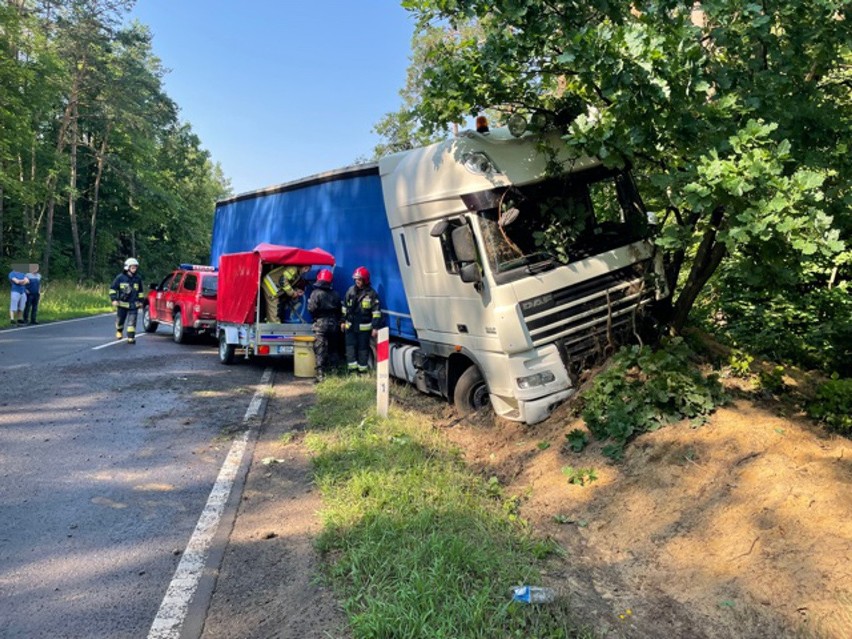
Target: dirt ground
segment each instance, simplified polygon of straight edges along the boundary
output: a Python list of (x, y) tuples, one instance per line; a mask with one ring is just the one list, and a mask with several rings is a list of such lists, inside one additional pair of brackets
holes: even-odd
[[(566, 553), (549, 566), (545, 582), (571, 598), (582, 617), (608, 637), (743, 638), (811, 637), (849, 639), (852, 632), (852, 441), (827, 434), (799, 415), (778, 416), (790, 408), (759, 398), (751, 398), (739, 379), (726, 382), (737, 399), (716, 412), (706, 425), (693, 429), (686, 421), (642, 436), (628, 446), (624, 460), (615, 465), (600, 453), (601, 445), (594, 443), (578, 455), (564, 446), (566, 434), (574, 428), (586, 429), (569, 404), (544, 423), (530, 427), (497, 419), (458, 422), (448, 413), (442, 423), (448, 438), (464, 449), (466, 462), (486, 476), (497, 476), (508, 493), (522, 497), (521, 513), (539, 535), (551, 537)], [(568, 484), (563, 467), (592, 468), (598, 479), (584, 486)]]
[[(608, 638), (800, 638), (849, 639), (852, 629), (852, 441), (826, 434), (789, 408), (749, 392), (740, 380), (727, 380), (737, 398), (697, 429), (684, 422), (639, 437), (628, 446), (624, 461), (614, 464), (601, 455), (598, 442), (577, 455), (564, 446), (566, 433), (584, 426), (569, 403), (543, 424), (527, 426), (487, 416), (460, 420), (450, 408), (438, 400), (407, 392), (391, 401), (427, 416), (460, 449), (471, 468), (486, 477), (497, 476), (507, 494), (521, 497), (521, 513), (539, 536), (549, 537), (565, 552), (549, 563), (544, 582), (570, 598), (582, 619)], [(319, 563), (311, 544), (321, 526), (317, 513), (322, 503), (310, 482), (308, 457), (300, 443), (305, 409), (313, 397), (310, 383), (291, 379), (277, 380), (205, 631), (204, 637), (347, 637), (344, 615), (330, 593), (315, 581)], [(592, 468), (598, 479), (584, 486), (569, 484), (563, 467)], [(295, 435), (285, 443), (281, 434), (292, 431)]]

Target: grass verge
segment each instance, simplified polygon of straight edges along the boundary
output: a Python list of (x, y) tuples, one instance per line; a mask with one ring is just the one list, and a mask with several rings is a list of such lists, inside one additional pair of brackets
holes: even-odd
[(307, 414), (311, 428), (305, 442), (313, 452), (315, 479), (324, 497), (324, 528), (317, 545), (326, 558), (328, 578), (344, 602), (354, 637), (363, 638), (491, 639), (509, 637), (565, 639), (595, 637), (594, 633), (575, 622), (567, 601), (561, 598), (548, 605), (530, 606), (510, 602), (510, 586), (539, 583), (542, 559), (557, 550), (552, 544), (535, 539), (516, 514), (517, 501), (504, 496), (498, 486), (467, 471), (457, 450), (450, 448), (422, 417), (392, 409), (387, 420), (375, 415), (375, 382), (368, 379), (332, 378), (317, 386), (317, 403)]

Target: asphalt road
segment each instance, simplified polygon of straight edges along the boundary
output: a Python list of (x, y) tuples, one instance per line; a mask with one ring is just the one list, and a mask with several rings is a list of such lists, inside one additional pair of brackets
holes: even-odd
[(245, 430), (243, 418), (263, 375), (263, 367), (245, 364), (224, 367), (218, 361), (215, 347), (208, 343), (175, 344), (166, 332), (147, 335), (140, 331), (136, 346), (113, 340), (113, 315), (0, 331), (0, 638), (52, 637), (95, 638), (146, 637), (236, 434)]

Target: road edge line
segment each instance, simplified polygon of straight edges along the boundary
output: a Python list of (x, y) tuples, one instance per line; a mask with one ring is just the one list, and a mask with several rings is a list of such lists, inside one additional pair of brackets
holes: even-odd
[[(227, 541), (235, 519), (247, 472), (259, 430), (258, 426), (265, 412), (273, 377), (273, 368), (266, 368), (260, 381), (261, 385), (251, 400), (243, 419), (248, 428), (233, 442), (219, 473), (193, 533), (180, 561), (149, 631), (147, 639), (174, 639), (200, 636), (205, 614), (190, 613), (190, 608), (206, 611)], [(199, 588), (203, 578), (206, 588)]]

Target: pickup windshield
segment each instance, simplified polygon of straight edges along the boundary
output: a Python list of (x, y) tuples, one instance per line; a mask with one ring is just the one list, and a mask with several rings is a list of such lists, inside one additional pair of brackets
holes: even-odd
[(486, 258), (497, 281), (508, 281), (582, 259), (648, 237), (649, 229), (645, 209), (629, 173), (598, 168), (579, 173), (556, 177), (536, 184), (476, 194), (468, 203), (478, 214)]

